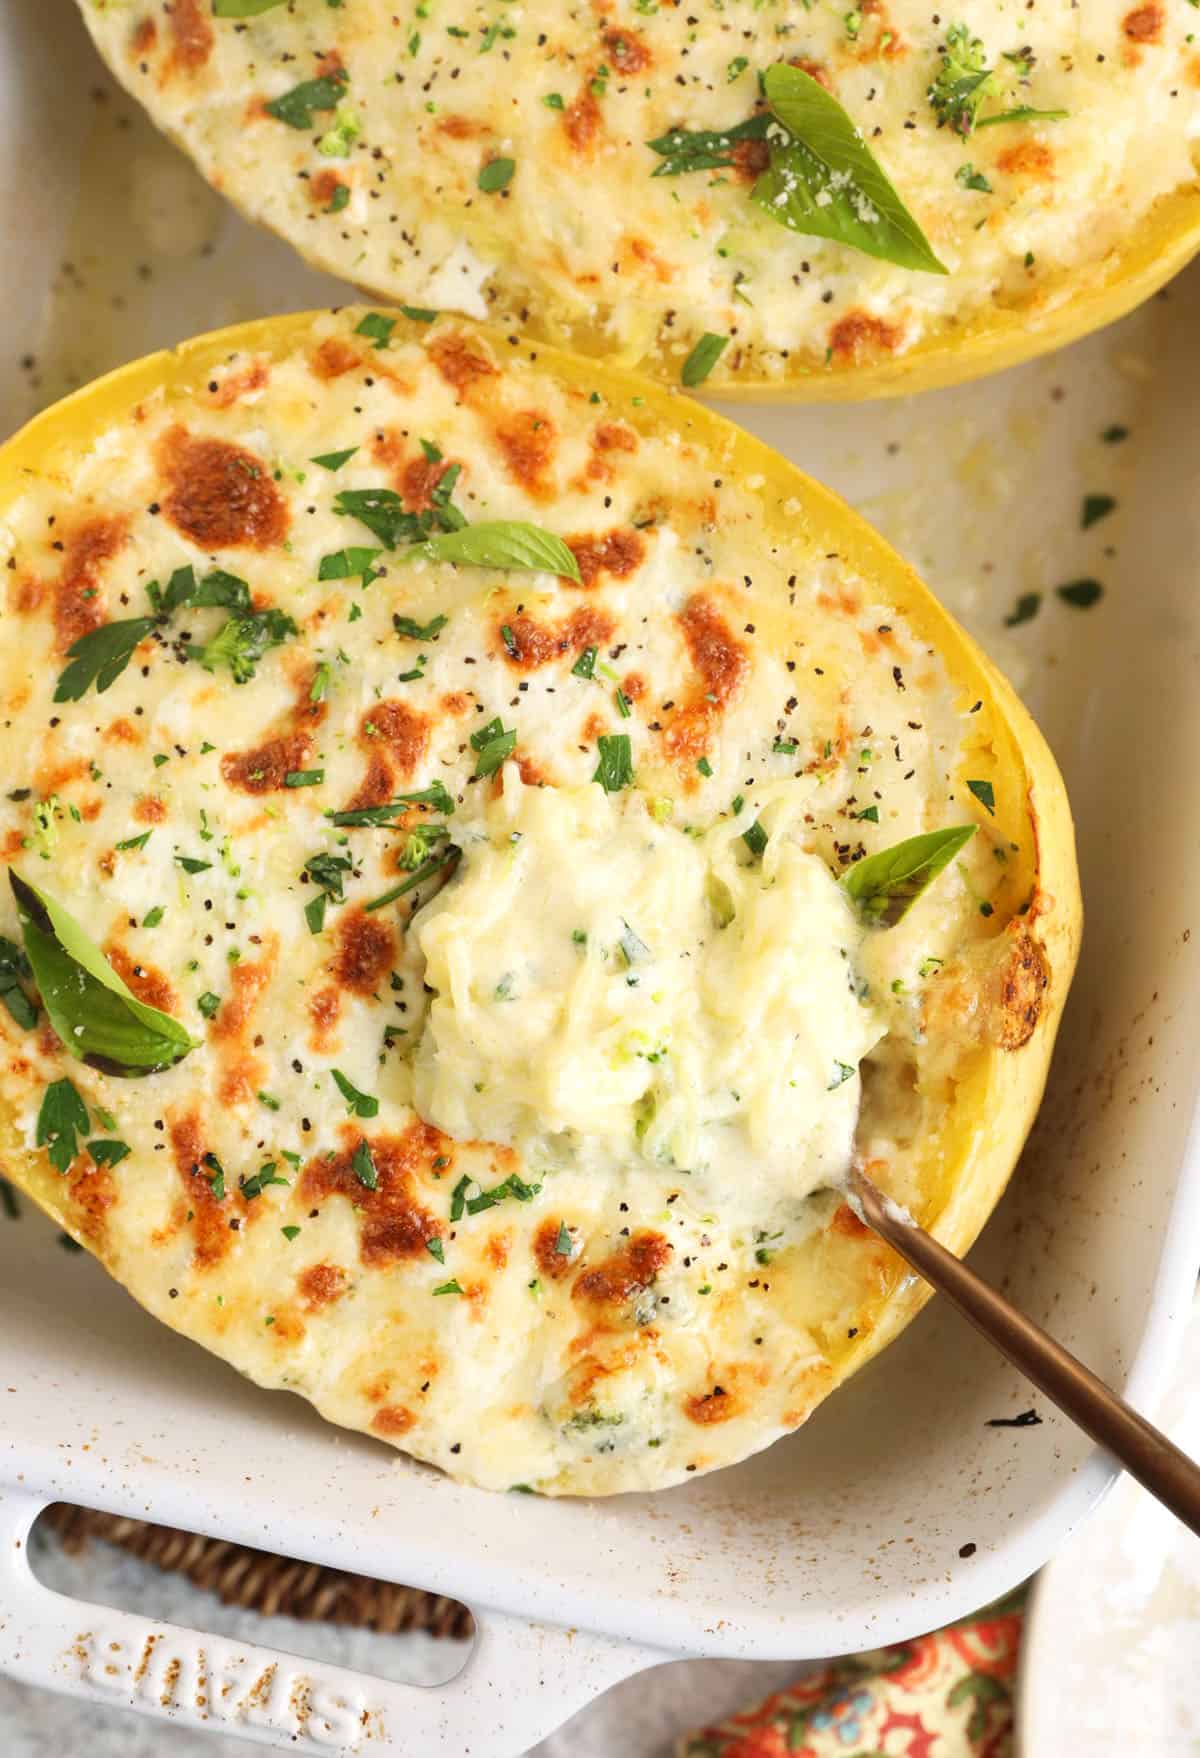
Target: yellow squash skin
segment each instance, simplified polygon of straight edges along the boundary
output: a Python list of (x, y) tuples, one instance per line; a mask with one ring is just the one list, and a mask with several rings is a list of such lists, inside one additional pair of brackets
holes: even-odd
[[(1025, 17), (996, 0), (969, 0), (947, 16), (902, 0), (880, 0), (852, 13), (824, 3), (785, 21), (745, 0), (693, 8), (565, 5), (533, 0), (503, 24), (475, 0), (444, 0), (435, 17), (409, 19), (378, 0), (326, 15), (278, 7), (243, 23), (210, 18), (200, 0), (80, 1), (85, 21), (114, 73), (226, 198), (288, 239), (310, 263), (390, 302), (459, 310), (676, 384), (691, 347), (705, 332), (731, 339), (703, 386), (706, 395), (761, 401), (838, 401), (908, 394), (973, 379), (1063, 346), (1120, 317), (1156, 291), (1200, 248), (1200, 190), (1195, 179), (1197, 68), (1185, 7), (1055, 0)], [(753, 113), (758, 74), (784, 56), (828, 85), (866, 136), (951, 275), (914, 274), (766, 221), (751, 201), (748, 169), (655, 179), (650, 139), (673, 128), (720, 130)], [(952, 32), (977, 33), (994, 83), (982, 116), (1025, 105), (1032, 114), (971, 133), (940, 125), (927, 95)], [(338, 65), (347, 72), (344, 102), (300, 128), (270, 117), (263, 104)], [(516, 167), (503, 190), (480, 189), (476, 176), (492, 160)], [(1016, 49), (1030, 56), (1028, 76), (1014, 84)]]
[[(800, 554), (836, 555), (846, 578), (869, 583), (872, 616), (881, 608), (944, 668), (963, 727), (955, 777), (987, 778), (994, 788), (995, 818), (971, 806), (965, 786), (953, 797), (1009, 857), (997, 865), (996, 905), (979, 946), (990, 978), (974, 982), (968, 971), (932, 985), (923, 1021), (931, 1044), (945, 1047), (945, 1103), (937, 1136), (914, 1145), (911, 1165), (886, 1168), (881, 1177), (951, 1251), (969, 1248), (1007, 1184), (1038, 1107), (1079, 946), (1081, 907), (1069, 806), (1055, 763), (1040, 733), (1003, 677), (896, 553), (841, 500), (717, 414), (639, 377), (455, 320), (454, 331), (512, 371), (544, 376), (579, 406), (602, 395), (605, 418), (626, 425), (646, 447), (668, 435), (713, 478), (751, 496), (762, 543)], [(481, 1456), (448, 1444), (453, 1428), (389, 1432), (341, 1381), (306, 1382), (303, 1352), (288, 1358), (275, 1334), (200, 1321), (188, 1286), (176, 1301), (137, 1240), (98, 1241), (60, 1178), (5, 1113), (0, 1118), (0, 1169), (102, 1260), (154, 1315), (217, 1352), (262, 1384), (299, 1389), (331, 1420), (377, 1433), (467, 1479), (497, 1488), (524, 1481), (549, 1494), (657, 1488), (740, 1458), (801, 1423), (817, 1404), (890, 1341), (929, 1297), (899, 1261), (840, 1214), (803, 1252), (805, 1275), (795, 1277), (778, 1257), (779, 1304), (771, 1323), (806, 1329), (821, 1344), (819, 1363), (792, 1384), (792, 1401), (776, 1409), (773, 1393), (740, 1420), (699, 1427), (637, 1459), (598, 1447), (559, 1458), (533, 1476), (527, 1456)], [(123, 368), (46, 411), (0, 450), (0, 510), (32, 490), (65, 488), (78, 456), (141, 406), (193, 411), (205, 386), (244, 363), (286, 364), (319, 335), (351, 336), (362, 312), (286, 316), (212, 334)], [(445, 332), (398, 318), (391, 346), (402, 378), (407, 350)], [(372, 1334), (347, 1337), (335, 1306), (327, 1318), (329, 1348), (372, 1353)], [(520, 1229), (526, 1217), (508, 1205), (493, 1212)], [(729, 1290), (724, 1325), (736, 1318), (737, 1300)], [(468, 1352), (470, 1332), (460, 1334), (452, 1357)], [(767, 626), (787, 613), (763, 606)], [(677, 1389), (695, 1407), (695, 1383)], [(412, 1297), (397, 1283), (397, 1303)]]

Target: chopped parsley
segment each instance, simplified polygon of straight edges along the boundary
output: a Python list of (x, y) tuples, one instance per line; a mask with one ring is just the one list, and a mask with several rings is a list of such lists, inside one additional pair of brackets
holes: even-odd
[(571, 669), (572, 675), (591, 680), (594, 676), (598, 649), (593, 646), (588, 646), (581, 652)]
[(332, 472), (340, 470), (358, 450), (359, 446), (353, 446), (343, 450), (312, 456), (310, 461)]
[(990, 815), (994, 817), (995, 809), (995, 799), (993, 783), (986, 780), (968, 779), (967, 785), (970, 792), (985, 808)]
[(512, 754), (516, 747), (517, 735), (515, 729), (504, 729), (501, 719), (497, 716), (470, 736), (471, 748), (476, 752), (476, 764), (472, 779), (482, 779), (494, 774)]
[(288, 1186), (289, 1181), (277, 1174), (276, 1162), (268, 1159), (251, 1178), (239, 1178), (239, 1190), (245, 1199), (252, 1200), (261, 1195), (263, 1189), (272, 1185)]
[(768, 843), (768, 835), (760, 821), (756, 820), (743, 834), (742, 839), (755, 857), (761, 857), (765, 851)]
[(1042, 601), (1042, 594), (1035, 591), (1020, 594), (1013, 609), (1004, 620), (1005, 626), (1014, 627), (1031, 620), (1036, 616)]
[(195, 875), (212, 869), (213, 863), (192, 857), (176, 854), (174, 858), (175, 862), (182, 870), (191, 875)]
[(706, 331), (696, 343), (682, 365), (680, 377), (684, 387), (694, 388), (707, 379), (730, 341), (731, 337)]
[(465, 1292), (457, 1279), (452, 1279), (432, 1289), (434, 1296), (455, 1295), (461, 1295)]
[(210, 991), (204, 993), (198, 998), (197, 1005), (200, 1012), (206, 1018), (211, 1018), (219, 1011), (221, 1004), (221, 997)]
[(1086, 530), (1113, 512), (1117, 505), (1115, 498), (1107, 494), (1087, 494), (1083, 499), (1081, 511), (1081, 529)]
[(409, 617), (394, 614), (392, 620), (396, 633), (402, 637), (422, 641), (436, 641), (450, 619), (444, 614), (435, 615), (429, 622), (422, 624)]
[(386, 348), (396, 324), (397, 320), (376, 312), (371, 312), (366, 314), (356, 327), (355, 333), (370, 338), (377, 349)]
[(36, 1127), (36, 1146), (46, 1146), (51, 1165), (63, 1176), (67, 1173), (79, 1150), (78, 1136), (85, 1134), (89, 1127), (88, 1111), (76, 1088), (69, 1079), (60, 1079), (46, 1088), (39, 1111)]
[(284, 777), (284, 787), (291, 789), (298, 789), (320, 785), (325, 780), (325, 772), (323, 768), (309, 770), (291, 771), (287, 772)]
[(126, 852), (144, 849), (147, 845), (153, 833), (149, 830), (141, 834), (119, 842), (115, 845), (117, 852)]
[(222, 1201), (226, 1195), (225, 1174), (223, 1167), (215, 1154), (209, 1152), (204, 1155), (202, 1163), (209, 1168), (209, 1174), (208, 1181), (212, 1195), (217, 1202)]
[(353, 1115), (365, 1120), (374, 1118), (379, 1112), (379, 1100), (373, 1096), (362, 1092), (339, 1070), (335, 1068), (331, 1071), (334, 1081), (347, 1103), (348, 1110)]
[(565, 1222), (561, 1222), (555, 1242), (555, 1251), (557, 1255), (568, 1257), (572, 1256), (573, 1245), (570, 1233)]
[(634, 781), (634, 773), (630, 734), (601, 735), (597, 741), (599, 758), (597, 768), (592, 778), (593, 782), (598, 782), (609, 793), (620, 791)]
[(1104, 588), (1101, 583), (1093, 579), (1081, 579), (1056, 587), (1056, 594), (1062, 601), (1076, 609), (1088, 609), (1104, 596)]
[(496, 157), (487, 162), (480, 170), (477, 177), (477, 186), (484, 193), (495, 193), (504, 190), (512, 180), (516, 167), (515, 160), (507, 157)]
[(349, 82), (349, 76), (344, 69), (339, 68), (333, 73), (303, 82), (265, 105), (266, 113), (293, 128), (302, 130), (312, 128), (314, 113), (335, 111)]
[(87, 1143), (87, 1150), (93, 1161), (99, 1167), (107, 1166), (112, 1167), (118, 1165), (132, 1153), (130, 1146), (122, 1140), (97, 1138)]

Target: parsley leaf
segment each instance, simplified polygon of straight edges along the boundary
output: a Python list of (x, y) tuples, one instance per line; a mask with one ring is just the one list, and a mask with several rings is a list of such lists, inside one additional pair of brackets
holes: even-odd
[(20, 985), (20, 981), (32, 979), (32, 969), (23, 950), (7, 938), (0, 937), (0, 1001), (18, 1026), (26, 1030), (32, 1029), (37, 1022), (37, 1009)]
[(389, 318), (378, 312), (368, 312), (355, 328), (355, 333), (370, 338), (377, 349), (386, 348), (398, 320), (394, 318)]
[(336, 472), (359, 450), (358, 445), (343, 450), (312, 456), (310, 461), (322, 467), (331, 472)]
[(127, 1143), (118, 1139), (98, 1139), (87, 1142), (87, 1150), (97, 1166), (115, 1166), (131, 1154), (132, 1150)]
[(730, 341), (730, 337), (705, 331), (686, 358), (681, 369), (681, 381), (686, 387), (693, 388), (704, 381), (711, 372)]
[(376, 1190), (378, 1186), (378, 1175), (368, 1142), (363, 1137), (356, 1148), (352, 1157), (351, 1166), (360, 1183), (369, 1190)]
[(599, 762), (592, 780), (601, 784), (607, 793), (619, 791), (633, 782), (634, 776), (630, 734), (616, 734), (612, 735), (601, 735), (598, 740)]
[(327, 814), (335, 827), (382, 827), (390, 824), (414, 805), (428, 805), (431, 810), (451, 817), (455, 810), (455, 801), (439, 779), (425, 789), (397, 796), (394, 800), (378, 806), (359, 808)]
[(61, 1175), (67, 1174), (79, 1150), (78, 1137), (86, 1133), (90, 1125), (88, 1110), (70, 1079), (60, 1079), (46, 1088), (40, 1108), (36, 1128), (36, 1145), (47, 1147), (50, 1162)]
[(435, 615), (428, 623), (422, 624), (409, 617), (394, 614), (392, 619), (396, 633), (401, 637), (424, 641), (432, 641), (437, 639), (449, 620), (446, 614)]
[(79, 701), (94, 684), (98, 694), (107, 691), (128, 666), (138, 646), (157, 626), (157, 617), (144, 617), (107, 623), (74, 642), (67, 652), (69, 663), (58, 679), (54, 697), (56, 703)]
[(373, 1118), (378, 1115), (379, 1107), (378, 1099), (361, 1091), (339, 1070), (335, 1068), (331, 1072), (334, 1081), (345, 1100), (351, 1114), (365, 1120)]
[(517, 739), (516, 729), (504, 730), (501, 720), (497, 717), (471, 735), (470, 743), (477, 756), (473, 779), (483, 779), (495, 773), (515, 750)]
[(268, 114), (293, 128), (305, 130), (313, 127), (313, 113), (335, 111), (349, 82), (349, 75), (342, 68), (333, 73), (303, 82), (277, 98), (266, 103), (264, 107)]

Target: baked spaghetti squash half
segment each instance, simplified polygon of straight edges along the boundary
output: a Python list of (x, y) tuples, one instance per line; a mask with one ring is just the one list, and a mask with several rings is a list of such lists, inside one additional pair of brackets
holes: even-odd
[(837, 499), (721, 418), (645, 381), (479, 327), (357, 310), (282, 318), (216, 334), (126, 368), (50, 410), (0, 450), (4, 609), (0, 630), (0, 847), (8, 871), (0, 911), (0, 1165), (155, 1315), (256, 1379), (481, 1486), (595, 1493), (658, 1487), (742, 1458), (788, 1431), (907, 1322), (925, 1294), (846, 1206), (839, 1187), (855, 1154), (955, 1252), (968, 1247), (1006, 1184), (1036, 1109), (1076, 953), (1080, 914), (1069, 810), (1049, 751), (1005, 682), (896, 555)]
[(1200, 244), (1200, 56), (1191, 6), (1130, 0), (1043, 0), (1036, 8), (969, 0), (943, 12), (910, 0), (782, 5), (754, 0), (591, 0), (440, 0), (430, 9), (369, 0), (80, 0), (86, 22), (112, 70), (225, 196), (291, 241), (311, 262), (391, 301), (483, 318), (689, 386), (742, 397), (841, 398), (915, 391), (1002, 368), (1115, 319), (1157, 289)]

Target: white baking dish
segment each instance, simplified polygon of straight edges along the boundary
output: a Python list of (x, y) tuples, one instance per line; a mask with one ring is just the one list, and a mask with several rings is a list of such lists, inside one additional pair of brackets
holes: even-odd
[[(0, 1229), (0, 1670), (95, 1698), (308, 1750), (519, 1753), (598, 1689), (665, 1652), (799, 1658), (862, 1648), (940, 1624), (1006, 1589), (1042, 1563), (1108, 1484), (1111, 1468), (1049, 1410), (1038, 1428), (989, 1428), (1033, 1402), (1023, 1383), (949, 1314), (934, 1310), (788, 1441), (738, 1468), (658, 1496), (590, 1504), (483, 1495), (324, 1425), (293, 1397), (263, 1393), (145, 1317), (92, 1263), (60, 1253), (45, 1226), (29, 1217)], [(1200, 350), (1188, 312), (1200, 290), (1200, 270), (1117, 331), (982, 386), (861, 410), (746, 411), (745, 422), (862, 505), (1016, 673), (1062, 759), (1079, 817), (1088, 922), (1083, 963), (1038, 1137), (976, 1256), (980, 1266), (1139, 1404), (1151, 1398), (1165, 1369), (1200, 1256), (1200, 1160), (1192, 1140), (1200, 1045), (1200, 996), (1190, 910), (1200, 891), (1199, 595), (1200, 506), (1190, 420), (1200, 394)], [(44, 394), (176, 336), (276, 306), (319, 303), (333, 289), (221, 209), (165, 145), (146, 150), (105, 79), (66, 0), (7, 0), (0, 194), (9, 247), (0, 264), (8, 333), (0, 390), (7, 429)], [(459, 1595), (480, 1614), (481, 1640), (461, 1679), (433, 1693), (376, 1682), (56, 1598), (27, 1575), (22, 1538), (39, 1505), (60, 1496)], [(1053, 586), (1086, 574), (1104, 580), (1107, 598), (1086, 614), (1055, 601)], [(1117, 494), (1121, 510), (1082, 534), (1079, 501), (1089, 491)], [(1036, 621), (1006, 632), (1004, 614), (1029, 590), (1048, 594)], [(44, 290), (64, 254), (74, 263), (47, 315)], [(1114, 423), (1132, 430), (1122, 446), (1098, 439)], [(36, 355), (40, 392), (19, 362)]]

